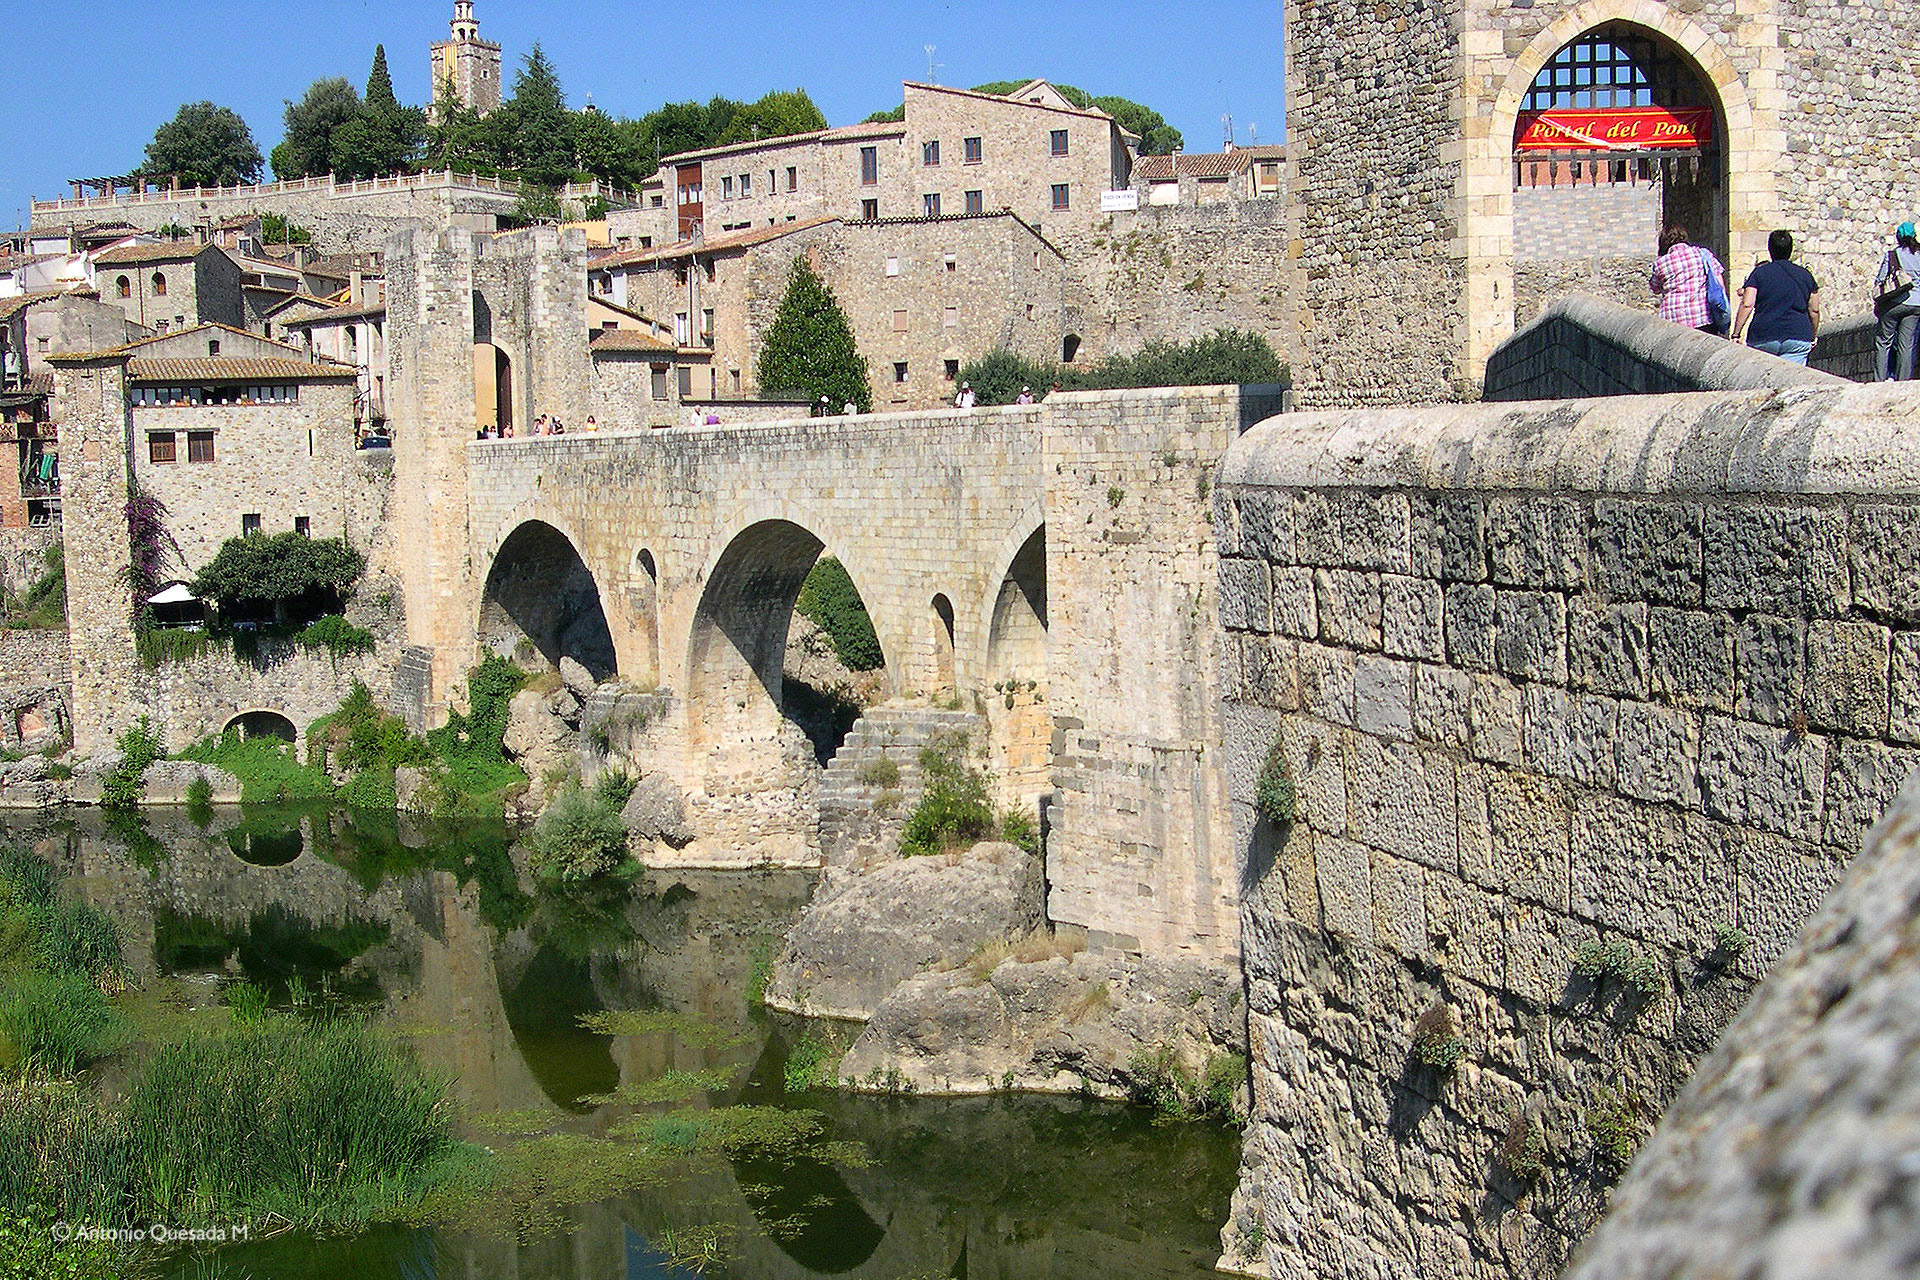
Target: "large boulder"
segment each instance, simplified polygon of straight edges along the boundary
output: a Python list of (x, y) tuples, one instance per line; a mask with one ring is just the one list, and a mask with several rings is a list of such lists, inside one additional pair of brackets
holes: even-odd
[(564, 719), (554, 712), (545, 693), (527, 689), (514, 694), (510, 701), (503, 745), (505, 752), (525, 770), (537, 788), (549, 775), (571, 770), (575, 756), (574, 732)]
[(236, 804), (241, 801), (241, 785), (239, 779), (228, 771), (212, 765), (182, 760), (160, 760), (149, 764), (142, 774), (143, 803), (150, 805), (186, 805), (189, 801), (189, 791), (196, 779), (205, 779), (211, 790), (209, 803)]
[(425, 814), (431, 811), (431, 791), (427, 785), (430, 779), (430, 772), (424, 767), (400, 766), (395, 769), (395, 789), (396, 811), (409, 814)]
[(562, 656), (558, 663), (558, 670), (563, 686), (582, 700), (591, 697), (596, 686), (596, 682), (587, 667), (570, 656)]
[(959, 964), (993, 943), (1028, 934), (1045, 920), (1041, 860), (1008, 843), (982, 843), (963, 853), (904, 858), (863, 873), (843, 875), (827, 881), (794, 928), (776, 962), (765, 1000), (770, 1006), (810, 1015), (865, 1019), (898, 984), (938, 963)]
[(658, 773), (648, 773), (641, 778), (621, 811), (621, 818), (629, 834), (645, 842), (661, 841), (677, 849), (689, 844), (695, 836), (688, 821), (683, 797), (678, 787), (670, 780)]
[(938, 1093), (983, 1093), (1014, 1087), (1042, 1091), (1084, 1091), (1111, 1097), (1153, 1098), (1167, 1104), (1240, 1111), (1245, 1106), (1245, 1025), (1238, 970), (1197, 960), (1145, 958), (1114, 953), (1071, 952), (1061, 941), (1038, 937), (1004, 957), (989, 957), (955, 969), (921, 974), (897, 986), (882, 1002), (838, 1069), (843, 1082), (853, 1087), (902, 1088)]

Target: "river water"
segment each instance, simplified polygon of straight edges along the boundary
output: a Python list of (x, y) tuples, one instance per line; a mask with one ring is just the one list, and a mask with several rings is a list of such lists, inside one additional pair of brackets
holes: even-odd
[[(33, 845), (121, 925), (141, 988), (137, 1021), (147, 1026), (221, 1019), (220, 991), (237, 980), (256, 982), (277, 1006), (352, 1005), (412, 1041), (425, 1065), (450, 1075), (462, 1109), (461, 1136), (498, 1149), (526, 1132), (599, 1139), (651, 1111), (752, 1105), (818, 1113), (819, 1141), (782, 1153), (705, 1162), (605, 1196), (587, 1178), (558, 1184), (538, 1211), (479, 1212), (458, 1225), (393, 1226), (322, 1239), (292, 1232), (170, 1260), (167, 1276), (203, 1280), (304, 1278), (574, 1280), (702, 1275), (747, 1280), (840, 1276), (877, 1280), (1085, 1280), (1209, 1275), (1236, 1174), (1239, 1136), (1227, 1127), (1162, 1122), (1143, 1110), (1078, 1098), (1006, 1096), (953, 1100), (783, 1090), (784, 1063), (801, 1038), (844, 1043), (852, 1028), (808, 1025), (751, 1006), (748, 986), (812, 892), (812, 872), (655, 872), (618, 891), (546, 892), (516, 872), (499, 824), (437, 825), (315, 808), (226, 811), (201, 824), (182, 814), (0, 818), (0, 842)], [(658, 1011), (630, 1034), (599, 1034), (580, 1023), (598, 1012)], [(661, 1088), (698, 1072), (698, 1091)], [(689, 1238), (718, 1242), (703, 1263)]]

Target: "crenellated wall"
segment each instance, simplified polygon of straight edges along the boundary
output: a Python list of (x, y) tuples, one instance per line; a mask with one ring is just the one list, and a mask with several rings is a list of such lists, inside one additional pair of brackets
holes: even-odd
[[(1920, 397), (1898, 386), (1833, 386), (1367, 413), (1288, 414), (1253, 429), (1228, 453), (1219, 498), (1226, 748), (1234, 831), (1247, 882), (1243, 926), (1256, 1092), (1228, 1255), (1262, 1254), (1271, 1275), (1499, 1277), (1554, 1275), (1603, 1208), (1611, 1175), (1590, 1131), (1616, 1090), (1637, 1133), (1650, 1125), (1841, 872), (1920, 754)], [(1466, 1054), (1451, 1078), (1410, 1058), (1415, 1022), (1439, 1003), (1452, 1011)], [(1521, 1115), (1542, 1135), (1545, 1176), (1519, 1179), (1499, 1153)], [(1589, 943), (1616, 943), (1616, 964), (1653, 988), (1579, 973), (1575, 955)], [(1291, 819), (1260, 817), (1253, 804), (1263, 772), (1295, 794)], [(1751, 939), (1739, 956), (1718, 942), (1725, 928)]]

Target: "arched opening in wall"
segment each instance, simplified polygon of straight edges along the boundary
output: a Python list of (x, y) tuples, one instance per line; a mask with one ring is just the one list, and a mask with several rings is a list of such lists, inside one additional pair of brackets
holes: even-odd
[(1081, 339), (1079, 335), (1069, 333), (1063, 338), (1062, 347), (1062, 363), (1075, 363), (1081, 344)]
[(633, 679), (644, 685), (656, 685), (659, 679), (658, 646), (658, 568), (652, 552), (646, 548), (636, 554), (629, 589), (630, 612), (636, 636), (638, 657), (641, 669), (629, 673)]
[(1001, 802), (1034, 806), (1050, 788), (1051, 715), (1045, 704), (1048, 672), (1048, 629), (1045, 526), (1041, 526), (1021, 544), (999, 586), (994, 604), (987, 651), (987, 709), (990, 765), (1001, 792)]
[(935, 687), (933, 691), (938, 697), (950, 698), (956, 690), (954, 666), (955, 636), (955, 615), (951, 600), (943, 593), (934, 595), (931, 605), (932, 636), (935, 662)]
[(264, 710), (255, 710), (242, 713), (229, 720), (224, 728), (224, 732), (237, 732), (242, 739), (268, 738), (291, 744), (297, 740), (297, 730), (292, 720), (280, 713)]
[(534, 519), (517, 527), (502, 544), (489, 571), (482, 597), (479, 622), (480, 643), (489, 651), (530, 666), (537, 658), (556, 668), (563, 657), (579, 662), (597, 683), (618, 674), (615, 651), (597, 583), (568, 536), (549, 524)]
[(749, 756), (759, 752), (770, 763), (780, 751), (805, 749), (806, 763), (822, 767), (833, 758), (862, 708), (885, 694), (886, 663), (864, 601), (845, 567), (831, 557), (822, 558), (823, 542), (807, 529), (786, 520), (767, 520), (749, 527), (734, 538), (711, 572), (697, 610), (689, 650), (690, 734), (696, 745)]
[(1546, 303), (1576, 289), (1644, 308), (1651, 299), (1645, 281), (1662, 226), (1679, 223), (1725, 263), (1728, 243), (1728, 148), (1724, 111), (1710, 80), (1692, 58), (1670, 39), (1645, 27), (1618, 21), (1601, 24), (1577, 36), (1548, 59), (1522, 98), (1513, 136), (1513, 230), (1516, 324), (1525, 324)]

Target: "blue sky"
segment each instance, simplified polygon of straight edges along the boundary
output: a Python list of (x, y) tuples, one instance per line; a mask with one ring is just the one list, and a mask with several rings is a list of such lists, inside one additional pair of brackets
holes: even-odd
[[(1264, 142), (1282, 136), (1281, 0), (1224, 0), (1203, 6), (1136, 0), (979, 0), (881, 5), (825, 0), (622, 3), (610, 0), (476, 0), (482, 35), (504, 45), (510, 67), (538, 39), (554, 61), (574, 107), (587, 99), (615, 114), (639, 115), (666, 101), (722, 95), (749, 100), (772, 88), (806, 87), (833, 125), (898, 105), (900, 80), (927, 78), (926, 44), (935, 44), (938, 81), (958, 85), (1036, 75), (1148, 103), (1184, 132), (1189, 150), (1217, 150), (1223, 138), (1221, 115), (1232, 113), (1243, 145), (1253, 124)], [(0, 0), (0, 81), (10, 88), (0, 99), (0, 227), (25, 224), (28, 200), (67, 194), (67, 178), (126, 172), (137, 165), (153, 132), (184, 101), (208, 98), (241, 111), (265, 154), (279, 138), (282, 106), (316, 78), (340, 73), (363, 85), (375, 43), (384, 43), (401, 100), (425, 100), (427, 43), (445, 38), (453, 0), (310, 0), (299, 4), (265, 0), (93, 0), (77, 13), (60, 3)]]

